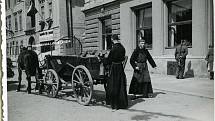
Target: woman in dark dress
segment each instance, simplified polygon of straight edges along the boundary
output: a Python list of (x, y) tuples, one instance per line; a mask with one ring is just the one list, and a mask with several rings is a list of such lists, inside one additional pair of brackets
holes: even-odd
[(132, 66), (134, 70), (133, 76), (131, 82), (129, 90), (129, 94), (133, 94), (136, 100), (137, 96), (141, 96), (145, 98), (151, 97), (153, 92), (150, 75), (148, 70), (147, 59), (153, 68), (157, 67), (153, 59), (148, 51), (145, 47), (145, 42), (142, 38), (139, 43), (139, 47), (137, 47), (132, 54), (131, 58), (130, 59), (130, 63)]
[(123, 109), (127, 108), (128, 104), (127, 94), (126, 87), (126, 77), (123, 66), (122, 62), (124, 61), (125, 57), (125, 49), (119, 41), (118, 41), (119, 39), (117, 35), (113, 35), (112, 38), (113, 43), (114, 43), (112, 48), (108, 56), (107, 61), (108, 64), (111, 64), (110, 72), (110, 76), (108, 82), (107, 80), (106, 98), (106, 103), (111, 105), (111, 108), (115, 110), (119, 109)]

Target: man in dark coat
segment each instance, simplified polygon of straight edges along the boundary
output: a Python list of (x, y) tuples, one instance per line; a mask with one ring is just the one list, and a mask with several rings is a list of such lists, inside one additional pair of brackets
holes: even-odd
[(151, 97), (153, 92), (150, 75), (148, 70), (147, 61), (150, 63), (153, 68), (156, 68), (156, 65), (153, 59), (148, 51), (145, 47), (145, 42), (142, 38), (139, 43), (139, 47), (137, 47), (132, 54), (131, 58), (130, 59), (130, 63), (132, 66), (134, 70), (133, 76), (131, 82), (129, 90), (129, 94), (134, 94), (135, 98), (133, 99), (139, 98), (136, 96), (141, 96), (145, 98)]
[(209, 48), (208, 52), (205, 59), (207, 61), (207, 65), (208, 71), (210, 74), (210, 79), (213, 80), (214, 78), (214, 72), (213, 68), (214, 58), (214, 49), (212, 45), (210, 45)]
[(176, 77), (178, 79), (183, 79), (184, 77), (183, 78), (185, 67), (185, 65), (186, 57), (188, 53), (188, 49), (186, 45), (186, 40), (182, 40), (180, 45), (177, 46), (175, 52), (175, 58), (177, 62), (177, 66)]
[(110, 76), (108, 82), (107, 80), (106, 98), (106, 103), (111, 105), (112, 109), (114, 110), (123, 109), (127, 108), (128, 104), (127, 94), (126, 87), (126, 77), (123, 66), (122, 62), (125, 60), (125, 49), (119, 41), (118, 35), (114, 34), (112, 37), (113, 45), (112, 49), (111, 49), (109, 54), (107, 58), (107, 64), (111, 64), (110, 72)]

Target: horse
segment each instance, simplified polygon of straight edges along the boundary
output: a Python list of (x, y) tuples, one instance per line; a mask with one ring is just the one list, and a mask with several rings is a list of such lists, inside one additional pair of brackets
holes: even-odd
[(41, 69), (39, 68), (39, 64), (38, 57), (36, 52), (32, 50), (29, 50), (25, 47), (23, 47), (21, 52), (18, 57), (17, 64), (18, 62), (18, 79), (19, 83), (17, 87), (17, 92), (19, 92), (21, 87), (22, 74), (22, 70), (26, 70), (25, 71), (27, 77), (26, 78), (28, 82), (27, 92), (30, 94), (31, 92), (31, 76), (35, 76), (36, 80), (36, 85), (35, 89), (39, 88), (38, 87), (38, 75), (40, 76), (42, 73)]

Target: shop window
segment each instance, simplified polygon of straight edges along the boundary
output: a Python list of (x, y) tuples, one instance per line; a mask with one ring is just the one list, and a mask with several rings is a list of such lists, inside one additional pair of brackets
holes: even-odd
[(39, 43), (43, 46), (41, 46), (41, 53), (45, 53), (46, 52), (55, 50), (55, 47), (54, 40), (52, 41), (43, 42)]
[(152, 8), (151, 6), (147, 6), (147, 7), (142, 8), (136, 11), (136, 15), (137, 19), (136, 18), (137, 22), (136, 31), (137, 36), (136, 34), (137, 42), (136, 41), (137, 45), (139, 41), (142, 37), (145, 40), (146, 44), (146, 48), (152, 48)]
[(112, 24), (111, 19), (109, 16), (108, 18), (104, 18), (101, 20), (102, 26), (102, 48), (103, 50), (107, 50), (112, 48), (112, 43), (111, 39), (112, 33)]
[(177, 0), (175, 1), (167, 2), (168, 12), (168, 47), (174, 47), (180, 44), (182, 39), (188, 40), (187, 41), (187, 45), (191, 47), (192, 45), (192, 0)]

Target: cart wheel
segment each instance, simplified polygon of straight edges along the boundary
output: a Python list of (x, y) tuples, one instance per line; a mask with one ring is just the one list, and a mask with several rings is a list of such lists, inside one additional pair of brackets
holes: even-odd
[(56, 97), (58, 93), (59, 89), (59, 78), (57, 74), (53, 69), (49, 69), (45, 75), (44, 86), (46, 93), (47, 91), (48, 96), (52, 97)]
[(89, 71), (85, 66), (81, 65), (77, 66), (74, 70), (72, 74), (72, 87), (76, 98), (79, 104), (84, 105), (88, 105), (91, 99), (93, 91), (93, 81), (91, 75)]

